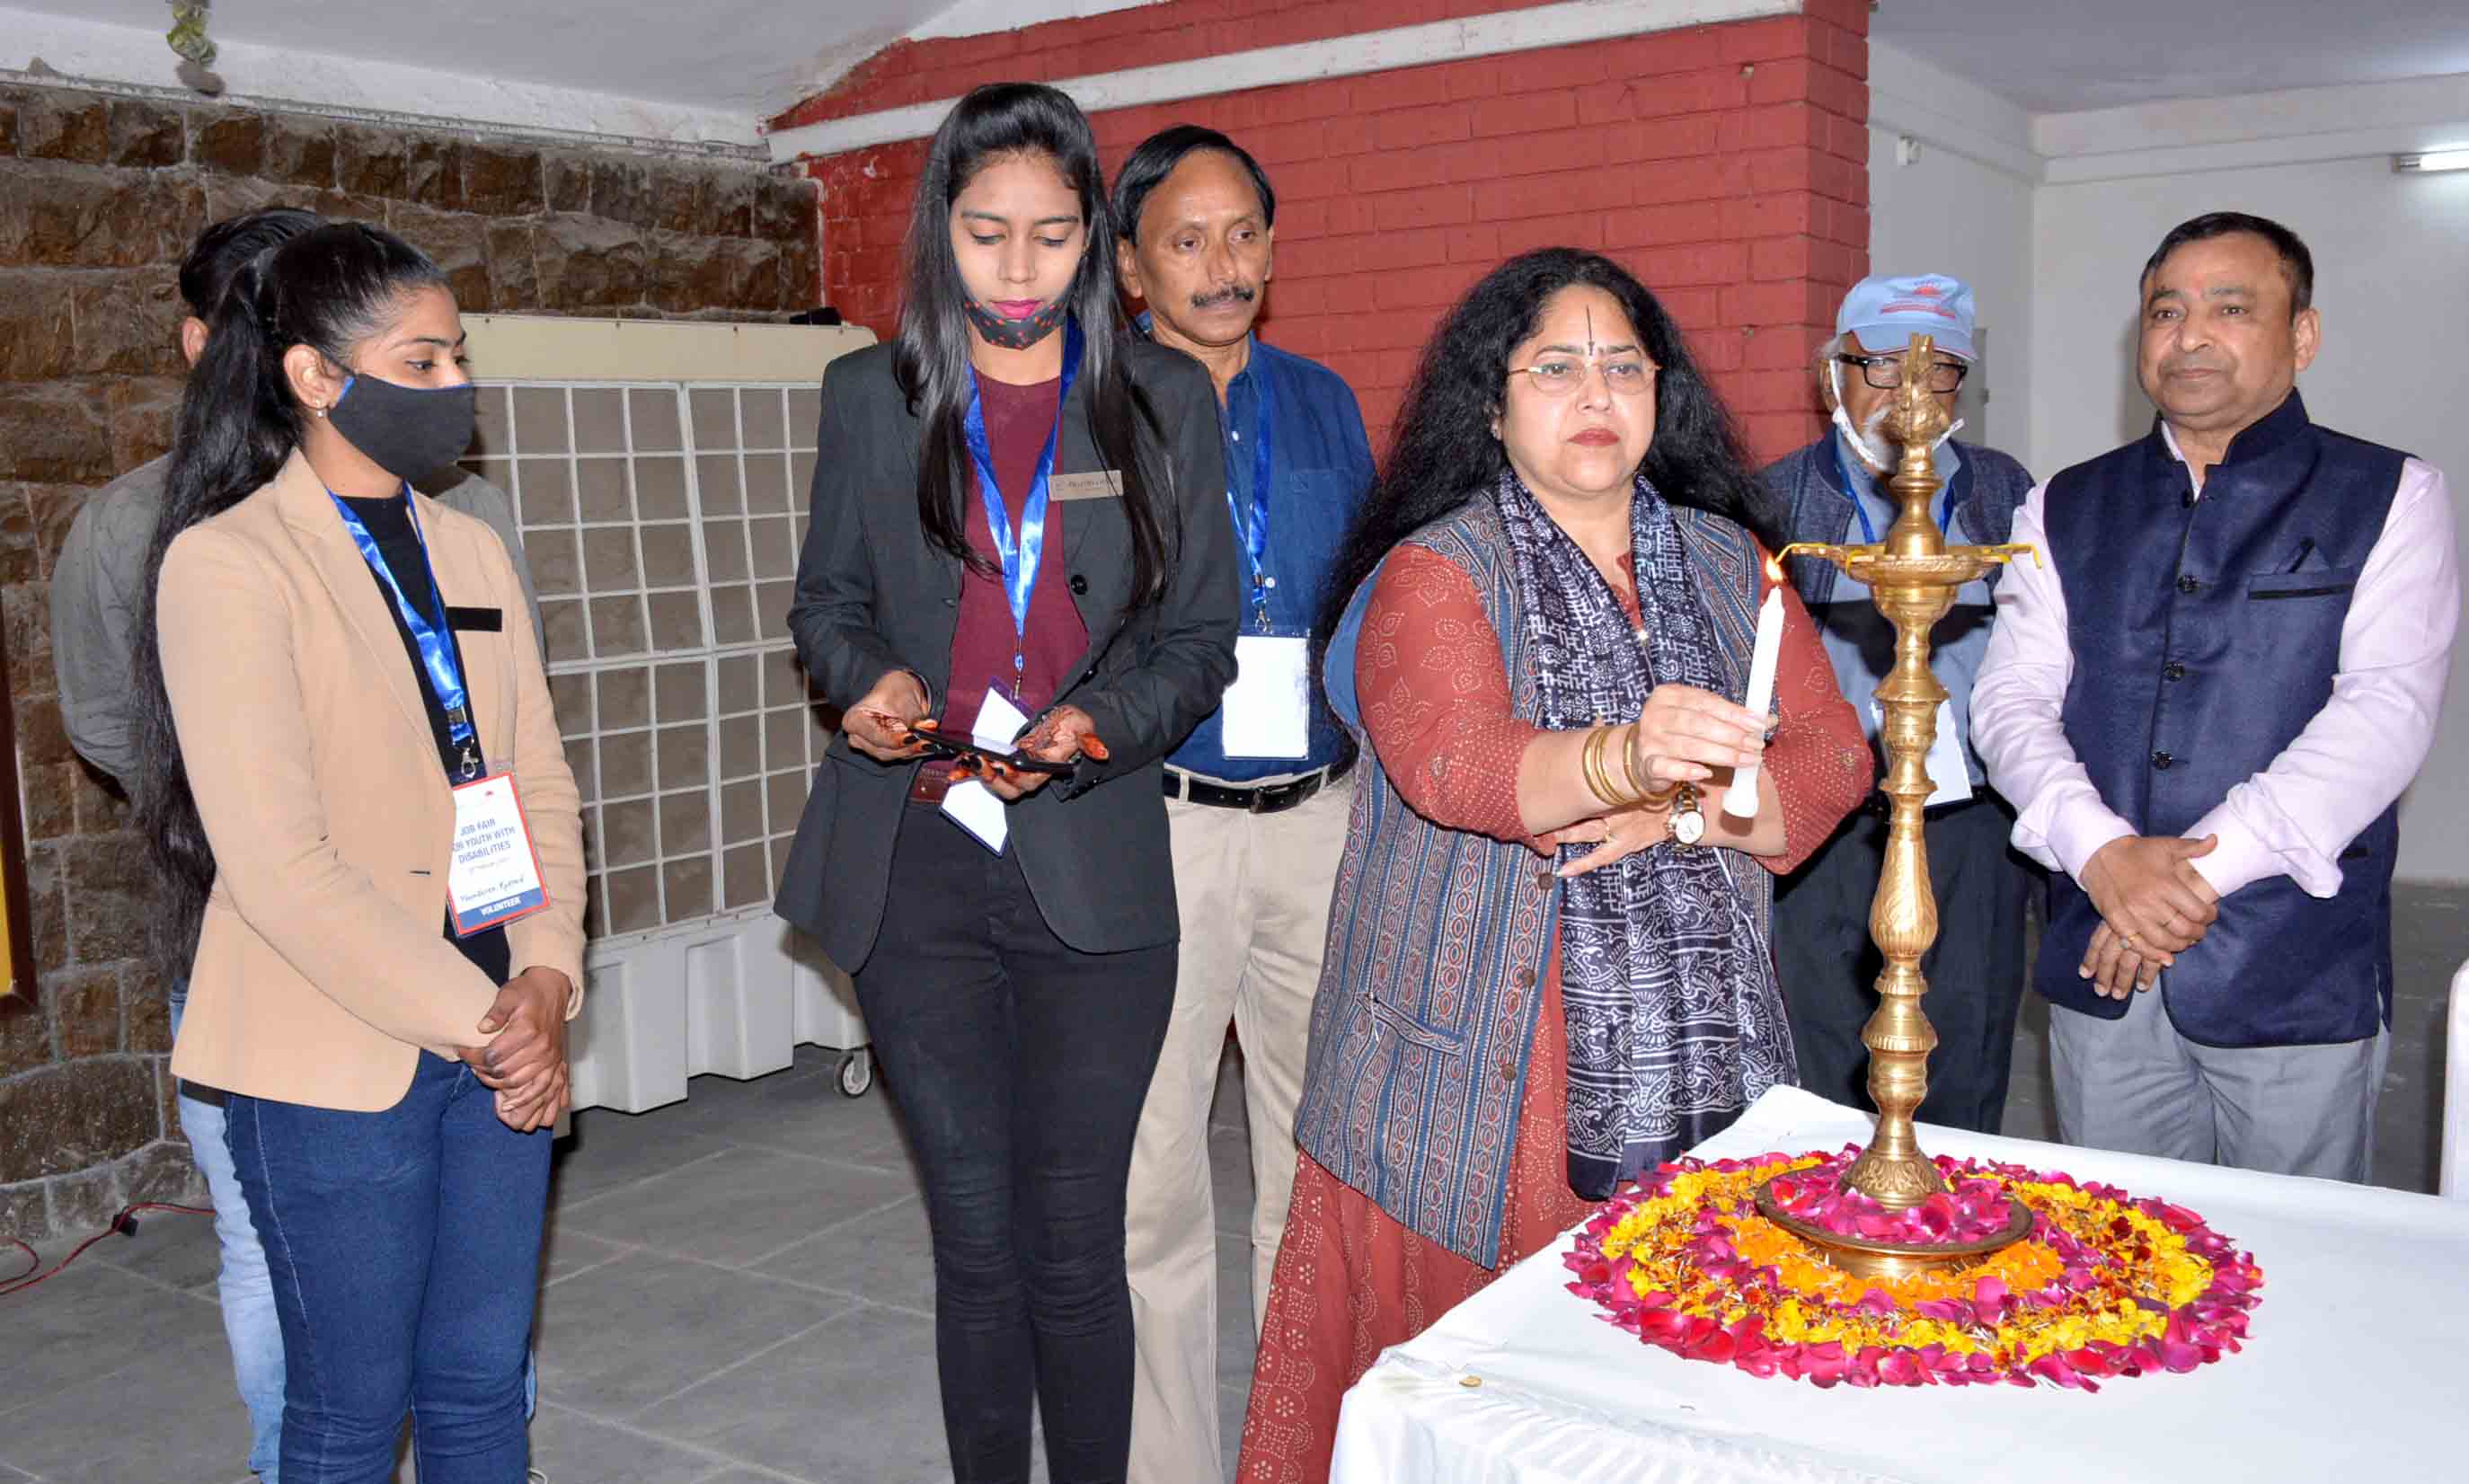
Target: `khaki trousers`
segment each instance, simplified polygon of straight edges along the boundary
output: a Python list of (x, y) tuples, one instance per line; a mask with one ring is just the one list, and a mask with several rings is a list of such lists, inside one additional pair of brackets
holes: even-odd
[(1253, 1336), (1257, 1338), (1291, 1194), (1297, 1154), (1293, 1131), (1336, 871), (1345, 843), (1352, 776), (1286, 811), (1264, 815), (1166, 800), (1182, 932), (1175, 999), (1167, 1036), (1135, 1138), (1127, 1199), (1127, 1261), (1137, 1345), (1129, 1484), (1201, 1484), (1221, 1479), (1217, 1257), (1208, 1124), (1228, 1022), (1240, 1039), (1254, 1191), (1250, 1226)]

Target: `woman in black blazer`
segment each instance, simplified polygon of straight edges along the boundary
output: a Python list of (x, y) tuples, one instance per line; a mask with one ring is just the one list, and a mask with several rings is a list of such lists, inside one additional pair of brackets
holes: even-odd
[[(1127, 1454), (1133, 1342), (1122, 1245), (1130, 1142), (1171, 1009), (1178, 927), (1159, 761), (1214, 708), (1234, 674), (1238, 594), (1214, 392), (1198, 363), (1128, 334), (1116, 292), (1114, 234), (1091, 127), (1066, 96), (1043, 85), (997, 83), (966, 96), (936, 132), (912, 211), (899, 338), (833, 362), (825, 378), (813, 511), (789, 622), (804, 663), (844, 720), (815, 780), (776, 905), (853, 973), (871, 1037), (925, 1176), (936, 1275), (937, 1350), (947, 1432), (958, 1484), (1027, 1479), (1033, 1384), (1054, 1484), (1121, 1480)], [(1030, 719), (1019, 750), (1069, 769), (1058, 776), (923, 762), (910, 724), (934, 717), (944, 735), (968, 736), (991, 696)]]

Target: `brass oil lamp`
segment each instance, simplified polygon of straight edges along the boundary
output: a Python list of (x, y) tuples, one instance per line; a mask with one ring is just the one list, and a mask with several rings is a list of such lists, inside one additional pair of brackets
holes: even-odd
[[(2017, 545), (1950, 547), (1929, 511), (1940, 485), (1932, 449), (1950, 424), (1947, 412), (1925, 386), (1932, 364), (1933, 338), (1915, 334), (1904, 354), (1901, 386), (1882, 427), (1902, 451), (1888, 487), (1901, 511), (1881, 543), (1858, 545), (1794, 543), (1780, 555), (1822, 557), (1865, 586), (1897, 631), (1895, 664), (1875, 693), (1883, 713), (1881, 734), (1890, 762), (1881, 788), (1893, 802), (1883, 866), (1869, 920), (1886, 964), (1876, 984), (1881, 1000), (1861, 1036), (1870, 1055), (1868, 1088), (1881, 1115), (1871, 1141), (1842, 1176), (1841, 1188), (1865, 1194), (1890, 1212), (1907, 1210), (1948, 1186), (1914, 1136), (1913, 1114), (1927, 1092), (1927, 1057), (1938, 1040), (1921, 1007), (1927, 983), (1918, 964), (1937, 936), (1938, 919), (1923, 830), (1924, 807), (1934, 789), (1926, 765), (1945, 690), (1930, 670), (1931, 629), (1951, 606), (1956, 589), (2030, 548)], [(1993, 1238), (1957, 1245), (1905, 1244), (1834, 1232), (1787, 1215), (1765, 1184), (1755, 1196), (1760, 1213), (1802, 1241), (1814, 1256), (1858, 1275), (1889, 1277), (1973, 1265), (2030, 1233), (2034, 1219), (2019, 1200), (2008, 1197), (2010, 1221)]]

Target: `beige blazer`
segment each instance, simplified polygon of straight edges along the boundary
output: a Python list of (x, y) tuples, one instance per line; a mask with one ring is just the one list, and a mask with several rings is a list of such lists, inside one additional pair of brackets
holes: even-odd
[[(165, 677), (187, 773), (217, 864), (172, 1069), (183, 1080), (249, 1095), (347, 1111), (389, 1108), (407, 1090), (420, 1050), (474, 1044), (496, 990), (443, 935), (453, 806), (419, 687), (384, 597), (315, 473), (296, 451), (270, 484), (174, 539), (160, 577), (157, 625)], [(502, 631), (457, 631), (479, 738), (492, 770), (515, 773), (552, 905), (507, 927), (515, 971), (545, 965), (576, 984), (567, 1016), (581, 1008), (585, 879), (577, 788), (565, 761), (525, 596), (501, 541), (484, 523), (415, 495), (435, 576), (446, 605), (499, 610)]]

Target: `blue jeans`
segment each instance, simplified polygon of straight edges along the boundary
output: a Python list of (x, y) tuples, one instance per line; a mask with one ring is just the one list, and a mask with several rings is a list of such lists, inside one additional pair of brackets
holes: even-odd
[[(225, 1108), (220, 1103), (200, 1100), (183, 1084), (176, 1101), (179, 1122), (209, 1190), (219, 1249), (218, 1290), (238, 1389), (250, 1417), (251, 1438), (248, 1466), (266, 1484), (278, 1484), (279, 1447), (285, 1394), (285, 1355), (265, 1257), (258, 1239), (225, 1137)], [(174, 980), (170, 996), (172, 1033), (176, 1039), (184, 1014), (187, 987), (185, 980)]]
[[(239, 1392), (251, 1420), (251, 1442), (247, 1464), (264, 1484), (278, 1484), (286, 1377), (283, 1340), (265, 1257), (255, 1229), (225, 1136), (225, 1109), (219, 1093), (210, 1101), (194, 1096), (184, 1083), (176, 1099), (179, 1122), (209, 1191), (219, 1251), (218, 1290)], [(171, 1029), (175, 1040), (186, 1010), (187, 980), (174, 979), (170, 993)], [(523, 1380), (525, 1417), (534, 1414), (537, 1397), (537, 1360), (527, 1355)]]
[(535, 1303), (550, 1160), (550, 1130), (518, 1134), (496, 1118), (493, 1096), (463, 1064), (422, 1052), (409, 1089), (393, 1107), (378, 1112), (336, 1111), (234, 1094), (227, 1101), (226, 1137), (267, 1262), (288, 1365), (281, 1456), (289, 1484), (386, 1484), (405, 1412), (412, 1416), (414, 1459), (422, 1484), (523, 1484), (528, 1460), (522, 1382)]

